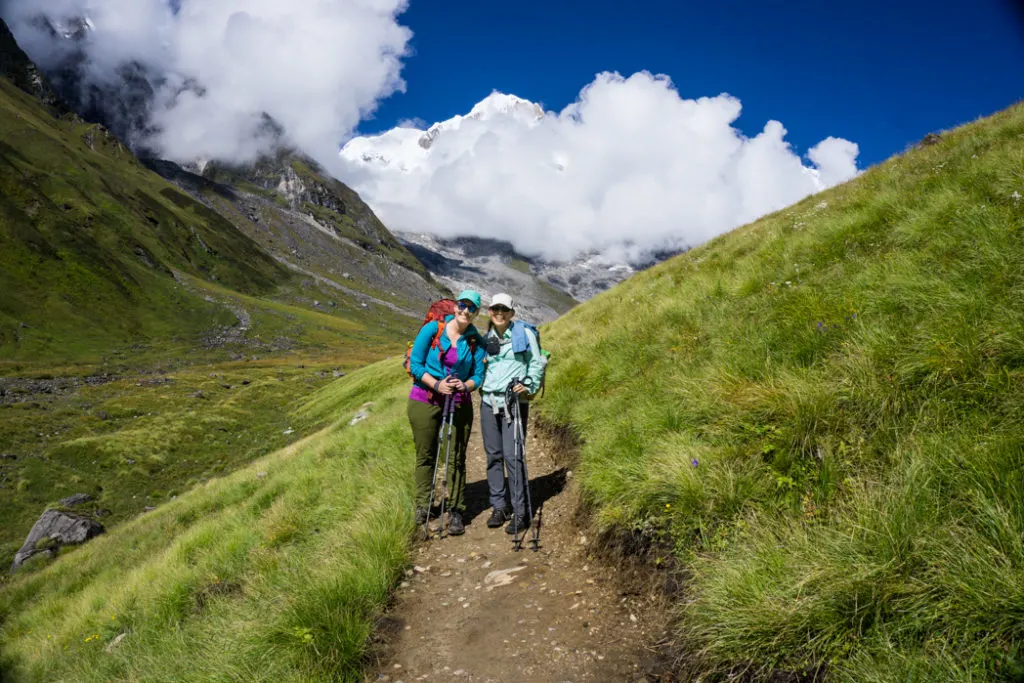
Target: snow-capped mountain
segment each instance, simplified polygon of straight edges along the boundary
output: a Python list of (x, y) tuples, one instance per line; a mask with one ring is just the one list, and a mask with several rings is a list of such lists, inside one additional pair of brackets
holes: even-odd
[(446, 131), (457, 130), (467, 123), (474, 121), (490, 121), (504, 117), (523, 123), (529, 126), (535, 124), (544, 117), (544, 110), (540, 105), (518, 97), (496, 91), (474, 106), (468, 115), (459, 115), (431, 126), (419, 139), (417, 144), (424, 149), (430, 149), (436, 139)]
[[(507, 240), (482, 238), (478, 235), (443, 236), (407, 231), (395, 234), (430, 270), (433, 275), (454, 289), (462, 287), (507, 289), (519, 293), (525, 312), (535, 320), (546, 321), (555, 317), (558, 306), (553, 306), (551, 287), (579, 301), (584, 301), (624, 280), (646, 264), (613, 261), (595, 250), (587, 250), (570, 258), (557, 261), (521, 255)], [(469, 155), (485, 136), (502, 127), (530, 129), (544, 121), (545, 111), (540, 105), (514, 95), (494, 92), (475, 105), (468, 114), (455, 116), (425, 128), (398, 127), (377, 135), (354, 138), (339, 152), (342, 158), (353, 165), (374, 172), (409, 174), (424, 174), (453, 160)], [(569, 161), (557, 152), (551, 155), (550, 166), (562, 172)]]
[(682, 96), (669, 79), (644, 72), (627, 76), (603, 72), (581, 90), (577, 99), (557, 111), (543, 111), (539, 105), (517, 97), (494, 93), (463, 116), (350, 140), (341, 151), (340, 174), (351, 182), (390, 226), (403, 232), (432, 234), (447, 239), (465, 236), (509, 241), (519, 252), (562, 263), (601, 262), (639, 268), (655, 254), (682, 251), (857, 175), (857, 144), (830, 136), (801, 154), (786, 138), (787, 130), (780, 120), (768, 120), (756, 135), (735, 125), (743, 110), (740, 101), (727, 93), (690, 100)]
[[(433, 155), (444, 157), (456, 156), (471, 148), (488, 129), (482, 126), (477, 128), (477, 135), (472, 135), (474, 123), (499, 121), (504, 118), (510, 123), (531, 126), (542, 120), (545, 114), (541, 106), (528, 100), (495, 91), (474, 106), (468, 114), (455, 116), (444, 121), (436, 123), (425, 130), (414, 127), (401, 127), (392, 129), (378, 135), (357, 137), (349, 141), (340, 152), (342, 158), (358, 166), (364, 165), (408, 172), (422, 169)], [(447, 139), (446, 133), (461, 131), (471, 134), (459, 136), (458, 148), (446, 149), (444, 145), (438, 146), (438, 141)]]
[(90, 33), (95, 30), (94, 22), (87, 16), (83, 15), (78, 17), (73, 17), (63, 20), (50, 19), (44, 16), (38, 17), (37, 24), (44, 30), (50, 31), (54, 37), (58, 36), (66, 40), (78, 41), (86, 39)]

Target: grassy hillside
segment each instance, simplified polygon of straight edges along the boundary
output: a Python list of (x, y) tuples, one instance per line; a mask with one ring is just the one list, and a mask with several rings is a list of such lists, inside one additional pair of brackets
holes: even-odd
[(4, 358), (70, 357), (92, 353), (138, 336), (195, 336), (212, 321), (229, 322), (230, 313), (183, 291), (173, 280), (172, 268), (251, 294), (266, 293), (288, 278), (284, 270), (225, 220), (187, 197), (141, 166), (126, 148), (98, 127), (73, 120), (54, 120), (35, 100), (0, 77), (0, 291), (0, 351)]
[[(124, 146), (102, 128), (68, 115), (56, 120), (42, 103), (0, 75), (0, 293), (0, 375), (46, 370), (59, 363), (106, 367), (112, 356), (129, 347), (142, 365), (158, 356), (190, 354), (199, 348), (230, 347), (223, 353), (199, 353), (218, 360), (254, 347), (264, 352), (267, 340), (284, 339), (272, 346), (321, 352), (338, 349), (317, 330), (346, 328), (375, 343), (405, 339), (423, 298), (437, 292), (424, 268), (387, 231), (355, 194), (336, 181), (321, 178), (316, 183), (308, 167), (295, 162), (306, 175), (305, 184), (297, 183), (296, 198), (350, 227), (329, 238), (294, 214), (268, 216), (261, 224), (239, 211), (242, 205), (258, 220), (261, 206), (241, 198), (204, 204), (143, 166)], [(240, 326), (239, 309), (252, 316), (251, 325), (228, 344), (208, 342), (215, 330)], [(286, 220), (297, 223), (288, 231), (276, 224)], [(283, 264), (282, 252), (298, 264)]]
[(554, 354), (546, 397), (537, 407), (547, 418), (571, 426), (584, 439), (582, 484), (605, 530), (635, 534), (664, 558), (673, 555), (693, 571), (683, 600), (680, 638), (700, 667), (716, 670), (819, 672), (836, 681), (1018, 679), (1024, 669), (1024, 204), (1024, 105), (943, 135), (937, 143), (890, 160), (859, 177), (645, 272), (552, 323), (544, 335)]
[[(272, 254), (228, 219), (151, 172), (105, 130), (68, 114), (55, 119), (52, 111), (0, 74), (0, 456), (0, 564), (8, 563), (45, 506), (73, 493), (87, 492), (97, 499), (87, 512), (104, 511), (108, 528), (215, 475), (220, 475), (286, 444), (287, 405), (332, 378), (333, 370), (347, 370), (400, 351), (419, 320), (355, 291), (370, 285), (354, 276), (347, 291), (282, 266)], [(0, 57), (21, 57), (22, 81), (33, 82), (35, 69), (12, 43), (0, 45)]]
[[(296, 402), (286, 416), (301, 440), (224, 478), (214, 478), (72, 551), (47, 566), (16, 575), (0, 592), (0, 680), (39, 681), (173, 680), (320, 681), (362, 681), (360, 668), (375, 616), (381, 612), (406, 560), (407, 541), (412, 531), (412, 448), (404, 413), (408, 379), (394, 359), (361, 370)], [(372, 399), (369, 418), (350, 427), (348, 422), (365, 401)]]

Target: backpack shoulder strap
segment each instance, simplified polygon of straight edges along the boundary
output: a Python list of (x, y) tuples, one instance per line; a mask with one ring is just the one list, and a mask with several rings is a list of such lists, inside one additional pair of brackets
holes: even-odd
[(440, 348), (440, 341), (443, 334), (444, 334), (446, 321), (444, 320), (438, 320), (437, 323), (437, 331), (432, 342), (431, 348)]

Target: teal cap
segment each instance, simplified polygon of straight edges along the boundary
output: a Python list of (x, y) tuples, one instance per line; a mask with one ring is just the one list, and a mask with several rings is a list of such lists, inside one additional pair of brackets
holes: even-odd
[(456, 301), (466, 300), (471, 302), (478, 310), (481, 306), (481, 296), (476, 290), (465, 290), (460, 293), (456, 299)]

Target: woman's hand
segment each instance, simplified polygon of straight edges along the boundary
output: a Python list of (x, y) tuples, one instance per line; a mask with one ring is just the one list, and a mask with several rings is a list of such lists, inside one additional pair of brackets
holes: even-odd
[(514, 385), (513, 390), (514, 392), (521, 395), (525, 393), (530, 393), (530, 391), (524, 384), (521, 383)]
[(469, 390), (465, 382), (455, 377), (450, 377), (447, 381), (450, 387), (457, 391), (464, 392)]
[(453, 393), (454, 389), (448, 377), (444, 379), (440, 380), (435, 384), (434, 390), (438, 393), (444, 395), (449, 395)]

